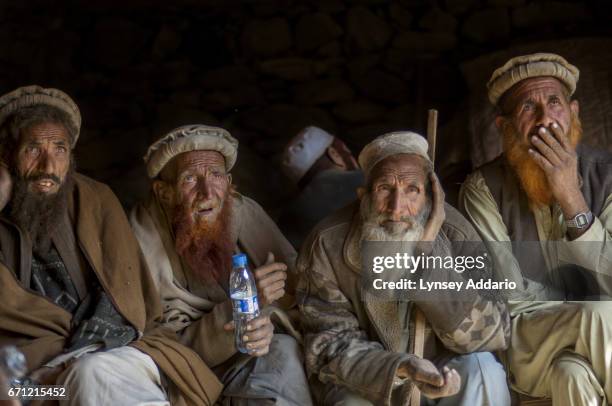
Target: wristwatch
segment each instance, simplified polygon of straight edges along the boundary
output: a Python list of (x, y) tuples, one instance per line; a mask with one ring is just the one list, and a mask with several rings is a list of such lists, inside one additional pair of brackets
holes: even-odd
[(593, 214), (590, 210), (589, 212), (577, 214), (574, 218), (565, 221), (567, 227), (581, 229), (585, 228), (589, 226), (593, 219)]

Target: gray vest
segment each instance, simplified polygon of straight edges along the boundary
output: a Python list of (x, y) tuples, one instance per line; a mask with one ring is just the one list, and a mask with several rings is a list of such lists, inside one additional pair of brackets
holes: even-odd
[[(482, 166), (480, 170), (491, 193), (500, 211), (502, 219), (508, 230), (510, 240), (514, 243), (513, 247), (514, 253), (524, 274), (532, 279), (537, 280), (543, 274), (541, 270), (546, 268), (545, 260), (539, 244), (532, 243), (520, 244), (520, 242), (530, 241), (535, 242), (539, 241), (535, 218), (529, 207), (527, 196), (521, 187), (518, 178), (503, 155)], [(599, 216), (604, 207), (605, 200), (612, 192), (612, 155), (604, 150), (599, 150), (580, 144), (577, 149), (578, 161), (578, 171), (582, 179), (581, 189), (587, 204), (595, 216)], [(535, 270), (531, 276), (529, 270)]]

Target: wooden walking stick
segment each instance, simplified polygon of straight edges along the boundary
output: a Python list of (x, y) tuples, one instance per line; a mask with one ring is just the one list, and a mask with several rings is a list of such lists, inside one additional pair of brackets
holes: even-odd
[[(414, 331), (414, 348), (413, 353), (422, 358), (424, 355), (424, 345), (425, 337), (426, 319), (422, 311), (416, 306), (413, 313)], [(435, 163), (435, 156), (437, 124), (438, 111), (434, 109), (430, 109), (428, 112), (428, 119), (427, 138), (429, 146), (428, 152), (433, 165)], [(410, 406), (420, 406), (420, 390), (415, 386), (412, 392), (410, 403)]]
[(435, 167), (435, 159), (436, 145), (437, 129), (438, 111), (434, 109), (430, 109), (428, 112), (428, 117), (427, 138), (429, 146), (429, 151), (428, 149), (429, 156), (434, 167)]

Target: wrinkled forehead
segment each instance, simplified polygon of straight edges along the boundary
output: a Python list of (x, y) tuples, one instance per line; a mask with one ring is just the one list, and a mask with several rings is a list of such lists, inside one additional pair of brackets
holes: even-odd
[(69, 143), (70, 139), (67, 129), (61, 123), (47, 122), (43, 122), (24, 129), (20, 133), (20, 142), (25, 143), (50, 141), (53, 142)]
[(523, 80), (519, 82), (506, 92), (502, 101), (502, 105), (506, 107), (511, 107), (517, 103), (530, 98), (534, 98), (543, 96), (546, 97), (553, 95), (561, 97), (566, 97), (567, 91), (564, 84), (554, 77), (536, 77)]
[(199, 150), (197, 151), (190, 151), (179, 154), (176, 158), (177, 171), (180, 173), (187, 170), (201, 170), (212, 167), (220, 167), (225, 171), (225, 161), (224, 157), (220, 152), (212, 150)]
[(422, 157), (415, 154), (397, 154), (384, 159), (375, 165), (371, 172), (370, 178), (372, 183), (383, 180), (387, 178), (398, 178), (402, 180), (410, 180), (414, 181), (425, 182), (427, 175), (427, 161)]

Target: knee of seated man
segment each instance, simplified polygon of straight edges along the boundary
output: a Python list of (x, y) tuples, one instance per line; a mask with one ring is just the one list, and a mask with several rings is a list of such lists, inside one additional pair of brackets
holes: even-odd
[(493, 354), (488, 352), (477, 352), (458, 356), (449, 362), (448, 366), (457, 370), (463, 381), (468, 381), (477, 379), (480, 380), (483, 376), (487, 376), (489, 380), (498, 378), (501, 384), (506, 384), (506, 377), (504, 368), (497, 360)]
[(270, 345), (269, 354), (279, 354), (283, 358), (283, 362), (291, 363), (293, 364), (297, 362), (301, 364), (302, 360), (301, 348), (296, 339), (289, 335), (285, 334), (274, 334), (272, 341)]
[(95, 352), (97, 353), (86, 354), (73, 362), (68, 368), (64, 375), (64, 379), (60, 378), (67, 383), (81, 382), (85, 383), (96, 382), (107, 376), (110, 371), (116, 371), (116, 367), (114, 368), (108, 361), (112, 356), (109, 354), (102, 352)]
[(555, 361), (553, 365), (552, 372), (551, 381), (563, 387), (568, 386), (582, 386), (587, 385), (590, 381), (590, 375), (586, 366), (582, 363), (567, 357), (563, 357)]
[(276, 373), (283, 375), (291, 373), (292, 374), (299, 370), (304, 370), (303, 357), (300, 346), (298, 343), (292, 336), (284, 334), (274, 334), (274, 335), (267, 354), (263, 356), (262, 364), (267, 366), (268, 371), (276, 371)]
[(604, 321), (612, 320), (612, 302), (604, 301), (599, 302), (583, 302), (578, 304), (583, 314), (587, 315), (591, 317), (595, 317)]

